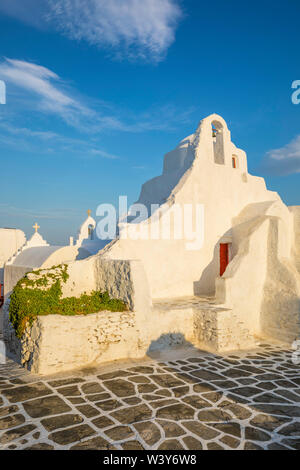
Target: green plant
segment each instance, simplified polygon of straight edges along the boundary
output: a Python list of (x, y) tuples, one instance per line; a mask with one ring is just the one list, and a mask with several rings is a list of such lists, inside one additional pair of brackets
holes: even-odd
[(38, 270), (26, 274), (16, 285), (11, 295), (9, 310), (9, 318), (16, 332), (17, 337), (21, 338), (27, 325), (31, 325), (37, 316), (54, 314), (65, 315), (84, 315), (104, 310), (115, 311), (124, 311), (129, 309), (123, 301), (116, 299), (112, 299), (107, 292), (102, 293), (95, 290), (89, 294), (84, 293), (79, 298), (75, 297), (62, 298), (62, 283), (66, 282), (69, 276), (67, 270), (67, 265), (60, 265), (54, 267), (47, 271)]

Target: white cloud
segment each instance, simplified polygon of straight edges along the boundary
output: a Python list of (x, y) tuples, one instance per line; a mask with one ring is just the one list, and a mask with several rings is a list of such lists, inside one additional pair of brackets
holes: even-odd
[(92, 155), (99, 156), (106, 159), (119, 159), (119, 157), (115, 155), (114, 155), (102, 150), (92, 148), (90, 152)]
[(131, 58), (138, 57), (159, 60), (163, 57), (169, 47), (173, 43), (176, 26), (181, 14), (177, 1), (173, 0), (58, 0), (50, 0), (51, 16), (56, 22), (58, 28), (69, 37), (76, 40), (84, 40), (93, 45), (112, 48), (118, 55), (126, 53)]
[[(29, 109), (34, 112), (42, 112), (48, 114), (55, 114), (65, 121), (68, 125), (86, 134), (97, 134), (104, 130), (130, 132), (165, 131), (171, 131), (177, 128), (179, 124), (189, 122), (191, 113), (196, 109), (190, 108), (183, 111), (178, 110), (172, 105), (164, 105), (154, 106), (149, 110), (139, 113), (135, 113), (127, 109), (116, 108), (111, 104), (85, 97), (80, 96), (77, 90), (66, 85), (62, 79), (54, 72), (46, 67), (22, 60), (7, 58), (0, 62), (0, 78), (6, 81), (8, 85), (13, 85), (24, 94), (17, 98), (14, 94), (14, 108), (20, 107), (23, 113)], [(8, 86), (8, 98), (12, 87)]]
[(12, 83), (18, 87), (35, 94), (40, 100), (40, 104), (41, 108), (62, 114), (73, 111), (84, 111), (83, 107), (65, 92), (61, 90), (62, 84), (58, 75), (45, 67), (28, 62), (20, 60), (6, 58), (0, 65), (0, 77), (7, 82)]
[(84, 132), (98, 132), (102, 129), (106, 128), (113, 129), (123, 129), (123, 124), (116, 117), (101, 114), (87, 106), (80, 99), (73, 97), (76, 95), (76, 91), (65, 85), (59, 76), (48, 68), (26, 61), (7, 58), (0, 64), (0, 78), (6, 82), (12, 84), (26, 92), (27, 103), (32, 109), (58, 115), (61, 118), (68, 124)]
[(271, 150), (266, 154), (265, 158), (262, 163), (262, 169), (271, 174), (278, 175), (286, 175), (296, 173), (300, 173), (300, 135), (299, 135), (289, 143), (281, 148)]
[(0, 11), (39, 28), (44, 27), (53, 28), (58, 30), (70, 39), (79, 41), (83, 40), (94, 46), (110, 50), (116, 58), (127, 57), (131, 59), (149, 59), (155, 61), (159, 61), (163, 59), (168, 49), (175, 39), (175, 31), (182, 14), (179, 4), (179, 0), (42, 0), (1, 0)]

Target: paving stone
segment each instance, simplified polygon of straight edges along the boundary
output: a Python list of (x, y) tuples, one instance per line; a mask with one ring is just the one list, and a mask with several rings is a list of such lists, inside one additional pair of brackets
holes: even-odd
[(186, 403), (196, 409), (200, 409), (209, 407), (210, 405), (210, 403), (201, 396), (197, 395), (189, 395), (182, 399), (183, 402)]
[(209, 371), (205, 369), (201, 370), (200, 370), (193, 372), (191, 372), (191, 375), (195, 377), (206, 381), (210, 381), (223, 379), (225, 378), (221, 375)]
[(122, 403), (116, 400), (106, 400), (108, 401), (98, 402), (95, 405), (104, 411), (111, 411), (118, 408), (122, 406)]
[(109, 429), (105, 431), (105, 434), (109, 437), (114, 441), (119, 441), (123, 440), (128, 439), (135, 436), (134, 432), (132, 430), (129, 426), (116, 426), (114, 427)]
[(141, 443), (135, 440), (131, 440), (133, 441), (128, 441), (122, 444), (122, 448), (125, 450), (129, 451), (138, 450), (145, 450)]
[(158, 450), (184, 450), (184, 448), (180, 442), (174, 439), (168, 439), (170, 440), (165, 440), (158, 448)]
[[(229, 380), (219, 380), (214, 382), (215, 384), (218, 388), (227, 389), (236, 388), (237, 386), (238, 385), (234, 382)], [(198, 385), (194, 386), (197, 387), (197, 386)]]
[(146, 374), (153, 374), (154, 370), (152, 367), (148, 366), (135, 366), (137, 367), (133, 367), (127, 370), (131, 371), (129, 372), (131, 373)]
[(100, 417), (93, 420), (92, 423), (97, 427), (100, 429), (105, 428), (107, 427), (115, 424), (112, 420), (105, 416), (100, 416)]
[(73, 385), (73, 386), (62, 387), (58, 389), (58, 392), (63, 395), (66, 396), (80, 396), (81, 394), (77, 385)]
[(150, 376), (152, 380), (162, 387), (167, 387), (169, 388), (176, 387), (184, 385), (184, 383), (183, 381), (176, 378), (169, 374), (162, 374), (160, 375), (152, 375)]
[(79, 423), (83, 422), (83, 418), (80, 415), (76, 414), (65, 414), (59, 416), (48, 418), (41, 421), (42, 425), (49, 431), (52, 431), (61, 428), (72, 426)]
[(238, 387), (238, 388), (231, 392), (237, 395), (240, 395), (244, 397), (251, 397), (260, 393), (261, 393), (261, 390), (259, 388), (253, 387)]
[(108, 393), (98, 393), (100, 394), (91, 395), (87, 395), (86, 398), (88, 401), (93, 402), (103, 401), (106, 400), (111, 399), (111, 395)]
[(143, 384), (150, 383), (150, 381), (147, 377), (140, 375), (138, 376), (134, 376), (129, 378), (128, 380), (129, 380), (135, 383), (139, 384)]
[(134, 426), (135, 428), (138, 432), (140, 436), (146, 443), (147, 444), (152, 446), (153, 445), (159, 441), (161, 437), (161, 433), (158, 427), (153, 423), (149, 421), (144, 421), (146, 422), (136, 423)]
[(23, 404), (25, 410), (32, 418), (36, 418), (45, 417), (51, 415), (64, 413), (72, 410), (59, 396), (52, 396), (46, 397), (30, 401)]
[(233, 368), (227, 370), (222, 373), (227, 377), (233, 378), (248, 377), (251, 375), (250, 373), (241, 369), (233, 367)]
[(268, 381), (264, 382), (259, 382), (257, 385), (258, 388), (265, 390), (273, 390), (277, 389), (277, 387), (273, 382), (269, 382)]
[(39, 439), (39, 438), (41, 434), (40, 432), (37, 432), (35, 433), (31, 436), (35, 439)]
[(116, 447), (111, 444), (102, 437), (100, 436), (99, 436), (92, 439), (86, 440), (83, 442), (78, 443), (70, 448), (72, 449), (70, 450), (116, 450)]
[(90, 418), (99, 415), (99, 410), (94, 407), (90, 405), (83, 405), (81, 406), (77, 406), (77, 410), (81, 412), (82, 414), (88, 418)]
[(300, 450), (300, 439), (299, 437), (295, 439), (283, 439), (281, 442), (286, 445), (296, 450)]
[(300, 402), (300, 396), (293, 392), (289, 390), (276, 390), (276, 394), (284, 397), (293, 402)]
[(284, 399), (285, 398), (280, 397), (274, 393), (263, 393), (263, 394), (253, 398), (253, 401), (259, 403), (289, 403), (288, 400)]
[(231, 411), (237, 419), (241, 419), (242, 420), (246, 419), (250, 417), (252, 413), (247, 409), (241, 405), (233, 403), (231, 403), (227, 401), (228, 402), (222, 402), (217, 406), (223, 410)]
[(87, 395), (100, 393), (105, 391), (105, 389), (97, 382), (89, 382), (91, 383), (86, 383), (81, 386), (81, 389), (83, 393)]
[(138, 392), (141, 393), (150, 393), (156, 390), (157, 390), (158, 387), (156, 385), (152, 384), (140, 384), (142, 385), (138, 385)]
[(13, 406), (9, 406), (1, 408), (0, 409), (0, 417), (6, 416), (6, 415), (15, 413), (16, 412), (19, 410), (18, 406), (14, 405)]
[(23, 424), (25, 422), (25, 418), (23, 415), (19, 414), (14, 414), (16, 415), (10, 415), (0, 419), (0, 430), (3, 430), (18, 426), (21, 424)]
[(176, 404), (159, 409), (156, 413), (157, 418), (169, 419), (177, 421), (183, 419), (190, 419), (194, 417), (195, 411), (193, 408), (187, 405), (183, 404)]
[(51, 389), (41, 382), (38, 382), (33, 384), (14, 388), (7, 390), (5, 390), (1, 393), (12, 403), (23, 402), (23, 401), (43, 396), (47, 395), (51, 395), (53, 393)]
[(199, 421), (203, 422), (213, 422), (224, 421), (228, 421), (232, 419), (230, 415), (224, 411), (220, 409), (205, 409), (201, 411), (200, 410), (197, 417)]
[(187, 436), (183, 438), (183, 440), (187, 449), (190, 450), (202, 450), (203, 448), (203, 447), (200, 441), (191, 436)]
[(199, 393), (212, 392), (216, 390), (216, 386), (212, 384), (206, 383), (198, 383), (200, 384), (195, 384), (193, 387), (193, 389), (195, 393)]
[(182, 387), (177, 387), (172, 389), (172, 393), (173, 392), (175, 397), (181, 397), (189, 393), (189, 387), (187, 386), (180, 386)]
[[(284, 380), (279, 380), (275, 382), (278, 387), (281, 387), (285, 389), (290, 388), (295, 388), (295, 383), (292, 381), (286, 380), (282, 379)], [(300, 384), (300, 379), (299, 381), (299, 386)]]
[(205, 393), (201, 396), (207, 400), (208, 400), (214, 404), (218, 402), (219, 401), (224, 398), (224, 394), (221, 392), (209, 392), (211, 393)]
[(242, 385), (250, 385), (257, 384), (257, 380), (253, 378), (239, 378), (235, 380), (237, 381), (235, 382), (237, 382)]
[(244, 450), (264, 450), (263, 447), (259, 446), (258, 444), (251, 442), (245, 442), (244, 445)]
[(130, 405), (135, 405), (141, 403), (141, 399), (137, 397), (130, 397), (128, 398), (124, 398), (123, 401), (124, 402)]
[(275, 405), (270, 404), (255, 404), (255, 409), (263, 412), (269, 414), (285, 416), (292, 417), (300, 417), (300, 407), (298, 406)]
[(98, 376), (98, 379), (105, 381), (107, 380), (116, 379), (123, 377), (126, 377), (130, 375), (130, 372), (126, 371), (118, 370), (113, 372), (104, 374)]
[(290, 450), (289, 448), (281, 444), (274, 442), (276, 443), (269, 444), (268, 446), (268, 450)]
[(81, 424), (83, 425), (76, 426), (59, 431), (54, 432), (49, 434), (48, 438), (58, 444), (63, 445), (67, 445), (85, 438), (95, 434), (95, 432), (90, 426), (86, 424)]
[(170, 437), (178, 437), (183, 435), (186, 434), (186, 430), (185, 430), (180, 426), (178, 424), (171, 421), (167, 421), (158, 419), (156, 421), (163, 429), (167, 438)]
[(151, 403), (151, 406), (154, 408), (162, 408), (162, 407), (171, 405), (179, 403), (181, 403), (177, 401), (179, 400), (171, 399), (162, 399), (164, 400), (155, 401)]
[(263, 374), (265, 371), (259, 368), (253, 366), (241, 365), (240, 368), (249, 372), (251, 372), (251, 373), (256, 375)]
[(283, 435), (285, 435), (291, 437), (300, 437), (300, 422), (295, 422), (285, 426), (277, 432)]
[(133, 384), (125, 380), (121, 379), (116, 379), (114, 380), (105, 382), (105, 386), (118, 397), (127, 397), (135, 394), (135, 388)]
[(247, 439), (257, 441), (267, 441), (271, 439), (270, 435), (265, 432), (253, 427), (246, 427), (245, 430), (245, 439)]
[(119, 421), (120, 423), (125, 424), (131, 424), (140, 421), (146, 420), (152, 417), (152, 411), (147, 405), (143, 404), (143, 405), (134, 406), (129, 408), (124, 409), (115, 411), (116, 412), (111, 413), (111, 416)]
[(263, 414), (258, 414), (248, 423), (255, 427), (258, 427), (264, 429), (268, 431), (273, 431), (280, 426), (286, 422), (288, 422), (288, 418), (277, 417), (275, 416)]
[(213, 428), (226, 434), (227, 434), (240, 438), (241, 436), (241, 427), (239, 423), (233, 422), (228, 422), (226, 423), (222, 423), (210, 424)]
[(221, 433), (203, 424), (196, 421), (185, 421), (181, 423), (185, 428), (192, 432), (192, 433), (197, 435), (203, 439), (209, 440), (215, 438)]
[(223, 443), (229, 447), (233, 449), (237, 448), (240, 444), (240, 440), (233, 437), (229, 435), (225, 435), (219, 440)]
[(224, 447), (223, 447), (219, 444), (215, 442), (210, 442), (212, 443), (208, 443), (207, 446), (208, 450), (224, 450)]
[(166, 389), (160, 389), (156, 391), (155, 390), (155, 394), (157, 394), (161, 396), (171, 397), (172, 396), (172, 392), (170, 390)]
[(48, 381), (48, 384), (52, 387), (57, 388), (63, 386), (74, 384), (76, 384), (84, 382), (84, 379), (77, 377), (70, 377), (70, 378)]
[(33, 445), (25, 448), (24, 450), (54, 450), (54, 446), (50, 445), (49, 444), (40, 442)]
[(270, 373), (265, 373), (267, 374), (260, 375), (259, 378), (260, 381), (274, 381), (282, 379), (282, 376), (278, 374)]
[(158, 401), (162, 398), (158, 395), (152, 394), (145, 394), (143, 395), (142, 396), (143, 400), (149, 401), (150, 402), (158, 400), (156, 401)]
[(31, 432), (36, 429), (36, 426), (32, 424), (26, 424), (26, 425), (13, 429), (7, 431), (2, 434), (0, 438), (0, 442), (1, 444), (5, 444), (12, 441), (15, 441), (21, 437)]
[(71, 403), (76, 405), (77, 404), (85, 404), (86, 402), (87, 401), (80, 397), (68, 397), (68, 401), (72, 402)]
[(190, 385), (196, 384), (194, 383), (199, 381), (194, 377), (194, 376), (183, 373), (177, 373), (175, 374), (178, 379), (186, 383), (187, 384), (192, 384)]

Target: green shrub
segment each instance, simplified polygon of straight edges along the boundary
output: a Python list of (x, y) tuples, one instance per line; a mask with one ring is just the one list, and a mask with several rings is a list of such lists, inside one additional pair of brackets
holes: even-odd
[(16, 285), (11, 295), (9, 310), (9, 318), (16, 332), (17, 337), (21, 338), (27, 325), (31, 325), (37, 316), (54, 314), (65, 315), (84, 315), (105, 310), (122, 312), (129, 309), (123, 301), (116, 299), (112, 299), (107, 292), (102, 293), (94, 291), (90, 294), (83, 294), (78, 298), (74, 297), (62, 298), (62, 283), (66, 282), (69, 276), (67, 272), (67, 265), (61, 265), (52, 268), (48, 271), (44, 272), (40, 270), (27, 273)]

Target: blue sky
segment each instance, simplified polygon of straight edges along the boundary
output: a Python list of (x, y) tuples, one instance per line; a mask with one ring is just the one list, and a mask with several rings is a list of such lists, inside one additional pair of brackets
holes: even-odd
[(1, 182), (0, 189), (0, 226), (21, 228), (30, 236), (35, 221), (39, 222), (41, 232), (49, 242), (63, 244), (74, 234), (89, 208), (94, 212), (99, 203), (116, 203), (119, 195), (127, 195), (130, 203), (138, 198), (141, 184), (146, 180), (161, 173), (163, 155), (176, 146), (180, 140), (194, 131), (200, 119), (214, 112), (222, 115), (228, 123), (234, 143), (247, 152), (249, 172), (265, 176), (269, 188), (277, 191), (288, 205), (300, 204), (300, 106), (292, 103), (292, 82), (300, 79), (299, 43), (300, 35), (299, 23), (300, 5), (298, 0), (275, 1), (267, 0), (244, 2), (234, 0), (207, 2), (196, 0), (64, 0), (0, 0), (0, 78), (7, 83), (7, 105), (0, 105)]

